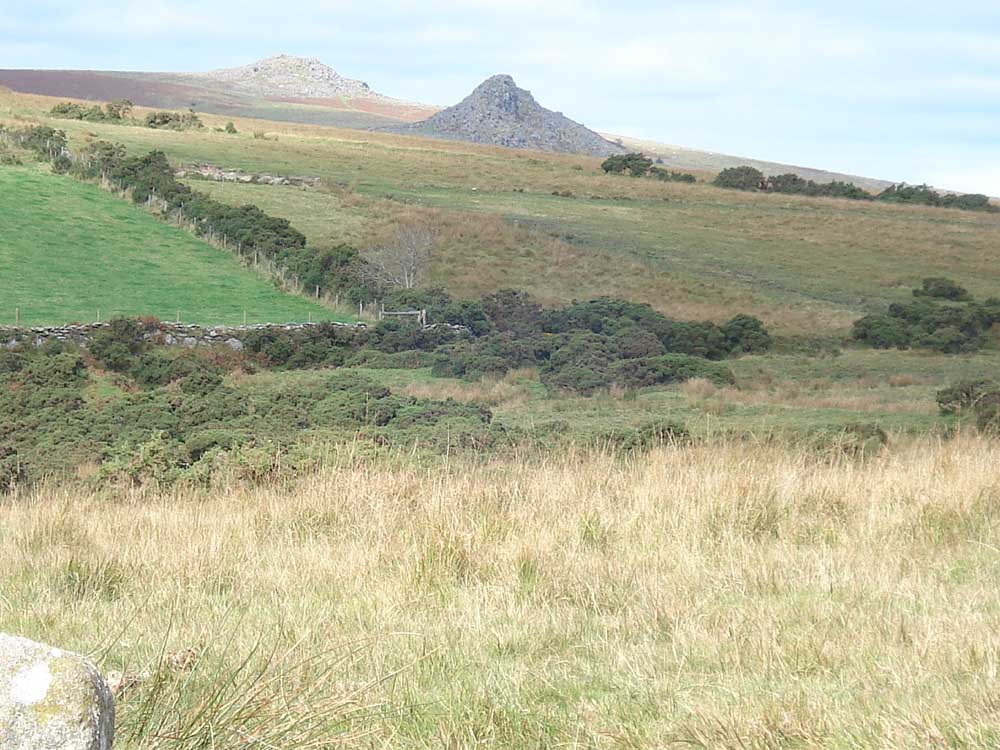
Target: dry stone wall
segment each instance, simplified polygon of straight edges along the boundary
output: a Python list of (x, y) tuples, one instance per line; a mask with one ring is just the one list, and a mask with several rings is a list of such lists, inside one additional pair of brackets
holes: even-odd
[(179, 179), (200, 179), (221, 182), (231, 182), (247, 184), (256, 184), (297, 187), (317, 187), (321, 185), (321, 178), (306, 176), (284, 176), (261, 173), (247, 173), (240, 170), (227, 169), (211, 164), (198, 164), (184, 167), (175, 171), (175, 176)]
[[(265, 330), (288, 332), (299, 331), (324, 325), (332, 325), (357, 330), (366, 328), (365, 324), (322, 323), (266, 324), (242, 326), (228, 326), (206, 327), (186, 324), (160, 322), (145, 334), (148, 340), (170, 346), (182, 346), (186, 347), (224, 345), (236, 351), (243, 350), (243, 337), (251, 332)], [(109, 327), (107, 322), (55, 326), (22, 328), (0, 327), (0, 348), (12, 349), (27, 345), (38, 347), (52, 341), (74, 343), (85, 347), (94, 335)]]

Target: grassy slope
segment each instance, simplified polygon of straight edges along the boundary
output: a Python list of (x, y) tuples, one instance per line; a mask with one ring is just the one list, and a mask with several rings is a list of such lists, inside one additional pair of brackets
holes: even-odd
[[(522, 285), (551, 303), (603, 292), (644, 300), (673, 315), (721, 318), (741, 310), (756, 312), (784, 332), (841, 331), (859, 314), (907, 296), (906, 288), (928, 275), (950, 274), (978, 294), (993, 294), (1000, 288), (1000, 216), (945, 210), (721, 191), (702, 184), (687, 186), (604, 176), (596, 159), (540, 154), (308, 126), (238, 120), (239, 137), (212, 132), (165, 133), (146, 129), (59, 121), (78, 145), (95, 136), (122, 141), (134, 150), (161, 148), (178, 161), (215, 163), (248, 170), (321, 176), (344, 188), (321, 197), (271, 188), (220, 186), (212, 191), (236, 203), (251, 199), (301, 225), (315, 243), (363, 242), (384, 225), (408, 213), (436, 210), (452, 212), (453, 237), (439, 250), (434, 279), (470, 296), (504, 285)], [(53, 100), (6, 95), (3, 99), (8, 115), (34, 116)], [(261, 127), (278, 136), (276, 140), (255, 140), (247, 133)], [(492, 216), (510, 220), (497, 228)], [(207, 118), (210, 125), (222, 125), (222, 118)], [(551, 195), (555, 191), (573, 193), (570, 198)]]
[(21, 308), (22, 322), (31, 325), (94, 320), (99, 312), (105, 319), (113, 315), (148, 315), (172, 320), (179, 313), (183, 321), (205, 324), (240, 324), (245, 308), (250, 322), (303, 321), (311, 314), (315, 320), (333, 318), (329, 310), (278, 291), (273, 284), (244, 269), (235, 258), (93, 186), (31, 168), (0, 168), (0, 215), (4, 229), (4, 241), (0, 246), (0, 300), (0, 324), (13, 324), (16, 305)]

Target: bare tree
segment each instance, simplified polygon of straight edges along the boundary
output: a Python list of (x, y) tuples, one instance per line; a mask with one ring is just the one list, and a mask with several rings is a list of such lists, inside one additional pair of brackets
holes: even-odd
[(407, 223), (399, 226), (394, 234), (387, 240), (367, 251), (365, 268), (368, 280), (385, 289), (412, 289), (417, 285), (425, 273), (430, 261), (431, 251), (439, 236), (436, 229), (428, 225), (416, 223)]

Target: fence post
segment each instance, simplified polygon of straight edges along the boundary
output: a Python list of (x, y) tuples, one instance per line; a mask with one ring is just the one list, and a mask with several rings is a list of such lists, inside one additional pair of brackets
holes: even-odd
[(20, 327), (20, 322), (21, 318), (20, 313), (20, 309), (19, 307), (15, 307), (15, 323), (17, 327)]
[(244, 307), (243, 314), (243, 326), (247, 326), (247, 311)]
[(364, 304), (362, 300), (359, 303), (359, 319), (363, 317), (364, 308)]
[(96, 322), (99, 323), (101, 322), (101, 313), (100, 308), (98, 308), (97, 313), (97, 318)]

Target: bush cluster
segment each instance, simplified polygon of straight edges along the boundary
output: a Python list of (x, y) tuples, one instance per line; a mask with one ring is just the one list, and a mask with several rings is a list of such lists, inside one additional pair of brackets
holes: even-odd
[(117, 99), (106, 104), (103, 108), (99, 105), (86, 106), (73, 102), (63, 102), (56, 105), (50, 111), (51, 117), (91, 122), (114, 123), (120, 123), (130, 116), (134, 105), (129, 99)]
[(1000, 319), (1000, 299), (992, 298), (978, 304), (965, 289), (948, 279), (932, 278), (924, 281), (921, 289), (914, 290), (915, 301), (908, 303), (893, 303), (886, 312), (866, 316), (855, 322), (852, 331), (852, 339), (878, 349), (899, 348), (925, 348), (950, 354), (975, 351), (987, 344), (987, 333)]
[(163, 111), (149, 113), (145, 118), (144, 125), (149, 128), (158, 129), (180, 130), (197, 129), (202, 129), (205, 125), (192, 109), (182, 113)]
[(936, 397), (941, 413), (947, 415), (970, 414), (975, 416), (978, 429), (987, 434), (1000, 435), (1000, 380), (972, 380), (961, 382), (937, 392)]
[(605, 160), (601, 165), (604, 172), (610, 174), (627, 174), (633, 177), (644, 177), (648, 176), (663, 181), (670, 181), (688, 183), (696, 182), (694, 175), (675, 171), (670, 171), (654, 165), (653, 161), (641, 153), (631, 153), (620, 155), (614, 155)]
[(84, 464), (98, 464), (104, 477), (132, 482), (208, 478), (224, 458), (260, 450), (273, 456), (275, 446), (301, 443), (303, 438), (341, 440), (359, 434), (379, 444), (419, 444), (425, 448), (489, 447), (503, 434), (489, 410), (480, 406), (396, 396), (384, 387), (355, 373), (333, 372), (306, 379), (271, 381), (240, 380), (230, 384), (210, 351), (181, 352), (175, 358), (159, 349), (146, 349), (134, 343), (137, 331), (123, 322), (100, 345), (101, 356), (115, 358), (114, 345), (135, 346), (130, 372), (145, 380), (146, 388), (119, 390), (114, 397), (93, 398), (91, 372), (82, 353), (72, 348), (56, 347), (5, 354), (0, 371), (0, 490), (20, 481), (65, 475)]
[(1000, 211), (997, 206), (992, 205), (989, 197), (982, 194), (942, 194), (925, 185), (915, 186), (902, 185), (892, 185), (877, 196), (878, 200), (887, 202), (933, 206), (978, 211)]
[(941, 194), (926, 186), (893, 185), (877, 194), (873, 194), (849, 182), (837, 181), (818, 183), (791, 173), (768, 177), (760, 170), (748, 165), (723, 169), (713, 181), (714, 186), (747, 191), (759, 191), (812, 196), (914, 204), (982, 211), (1000, 211), (1000, 207), (993, 205), (988, 196), (980, 194)]
[(730, 370), (711, 362), (735, 355), (767, 351), (771, 344), (770, 334), (758, 319), (741, 314), (720, 327), (714, 323), (670, 320), (647, 305), (604, 297), (544, 311), (521, 293), (505, 291), (484, 299), (481, 306), (489, 326), (486, 333), (454, 342), (437, 352), (433, 371), (435, 375), (476, 379), (486, 376), (498, 377), (518, 367), (540, 367), (541, 380), (550, 389), (586, 393), (613, 386), (635, 388), (677, 382), (701, 376), (720, 383), (732, 383)]
[(60, 167), (60, 171), (66, 171), (65, 166), (68, 161), (67, 138), (65, 132), (48, 126), (32, 126), (21, 129), (8, 129), (0, 124), (0, 134), (13, 145), (34, 152), (41, 160), (52, 162)]

